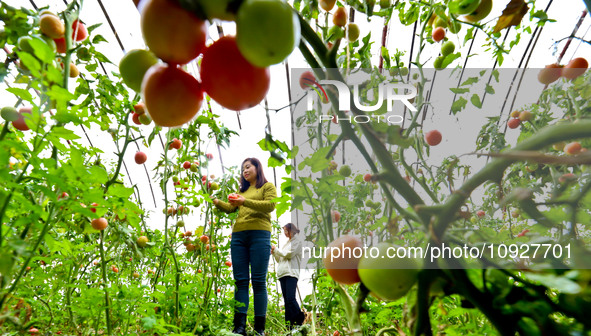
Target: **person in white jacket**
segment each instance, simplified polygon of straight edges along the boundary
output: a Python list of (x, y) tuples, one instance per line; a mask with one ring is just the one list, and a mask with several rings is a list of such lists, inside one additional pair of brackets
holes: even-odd
[(280, 250), (274, 246), (271, 247), (271, 253), (278, 264), (277, 267), (277, 275), (279, 279), (285, 304), (285, 322), (291, 327), (302, 325), (305, 319), (305, 315), (302, 311), (296, 299), (296, 291), (298, 279), (300, 271), (301, 255), (301, 240), (293, 238), (301, 231), (293, 224), (288, 222), (283, 228), (285, 236), (289, 238), (288, 242)]

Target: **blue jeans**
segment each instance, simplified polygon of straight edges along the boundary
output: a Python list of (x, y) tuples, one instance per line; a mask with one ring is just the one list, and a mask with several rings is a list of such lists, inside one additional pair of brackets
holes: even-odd
[(231, 255), (236, 288), (235, 293), (235, 300), (245, 305), (237, 307), (238, 312), (247, 314), (249, 302), (249, 289), (250, 275), (252, 275), (252, 284), (254, 295), (254, 306), (255, 316), (266, 316), (268, 298), (266, 285), (266, 281), (271, 248), (270, 237), (270, 232), (265, 230), (248, 230), (232, 233), (231, 244)]

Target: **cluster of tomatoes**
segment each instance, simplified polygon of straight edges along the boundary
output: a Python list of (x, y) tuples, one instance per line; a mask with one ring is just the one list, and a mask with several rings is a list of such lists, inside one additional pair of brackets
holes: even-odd
[[(23, 36), (19, 38), (18, 43), (19, 49), (34, 54), (32, 44), (36, 44), (32, 40), (41, 40), (51, 48), (55, 52), (62, 54), (66, 53), (67, 47), (65, 37), (66, 28), (64, 24), (57, 15), (47, 10), (40, 11), (39, 28), (41, 35)], [(72, 41), (79, 42), (84, 41), (88, 36), (88, 32), (85, 25), (77, 19), (72, 24)], [(79, 71), (73, 63), (69, 63), (70, 73), (70, 77), (74, 78), (79, 75)], [(63, 67), (63, 63), (59, 65)]]
[(336, 239), (328, 245), (323, 261), (329, 275), (338, 283), (349, 285), (361, 282), (376, 296), (385, 300), (396, 300), (404, 296), (416, 282), (420, 268), (420, 263), (414, 258), (393, 258), (391, 250), (397, 248), (397, 246), (384, 242), (377, 245), (372, 253), (366, 253), (360, 257), (357, 251), (365, 251), (361, 240), (357, 237), (346, 235)]
[(573, 80), (584, 74), (588, 67), (588, 62), (585, 58), (579, 57), (572, 59), (567, 65), (561, 65), (556, 63), (548, 65), (544, 68), (540, 70), (538, 74), (538, 78), (539, 82), (543, 84), (548, 85), (556, 81), (561, 77), (562, 77), (568, 80)]
[[(266, 95), (270, 86), (270, 73), (268, 67), (286, 59), (300, 42), (300, 27), (297, 14), (286, 2), (279, 0), (245, 0), (238, 7), (230, 9), (230, 0), (215, 1), (201, 0), (197, 2), (199, 15), (182, 8), (176, 0), (141, 0), (138, 5), (141, 16), (141, 28), (144, 39), (149, 50), (133, 50), (125, 55), (120, 64), (120, 72), (126, 85), (142, 94), (147, 112), (157, 125), (167, 127), (181, 126), (192, 119), (201, 108), (205, 92), (222, 107), (237, 111), (250, 108), (260, 103)], [(225, 36), (206, 47), (208, 25), (202, 17), (209, 19), (236, 20), (236, 36)], [(180, 67), (197, 58), (201, 56), (200, 81)]]
[[(66, 42), (64, 37), (66, 29), (64, 24), (57, 15), (47, 10), (42, 10), (39, 14), (39, 34), (34, 34), (22, 36), (18, 39), (15, 50), (28, 53), (35, 57), (35, 48), (40, 48), (42, 44), (48, 46), (50, 50), (61, 54), (66, 53)], [(25, 120), (25, 115), (32, 115), (32, 108), (27, 106), (17, 109), (11, 106), (6, 106), (1, 109), (1, 115), (4, 120), (11, 122), (13, 127), (22, 131), (27, 131), (30, 129)], [(88, 32), (85, 25), (77, 19), (72, 24), (72, 40), (78, 42), (84, 41), (88, 36)], [(69, 76), (73, 78), (77, 77), (80, 72), (74, 63), (69, 63)], [(22, 70), (28, 71), (26, 65), (19, 61), (18, 65)], [(61, 67), (64, 67), (63, 63), (60, 58), (55, 59)]]
[[(446, 37), (446, 29), (455, 34), (461, 30), (461, 23), (454, 19), (463, 14), (462, 20), (472, 23), (476, 23), (482, 20), (488, 16), (492, 9), (492, 0), (453, 0), (448, 3), (449, 16), (440, 16), (434, 13), (429, 20), (428, 24), (432, 27), (431, 37), (433, 41), (438, 42), (444, 41)], [(434, 68), (439, 69), (445, 68), (444, 59), (455, 51), (455, 46), (452, 41), (447, 41), (441, 45), (441, 55), (436, 58), (433, 64)]]

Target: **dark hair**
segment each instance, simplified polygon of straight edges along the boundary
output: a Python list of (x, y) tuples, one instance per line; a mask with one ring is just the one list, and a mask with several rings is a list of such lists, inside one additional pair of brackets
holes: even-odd
[(246, 158), (242, 163), (241, 167), (240, 188), (240, 192), (245, 192), (250, 187), (250, 183), (244, 178), (243, 174), (243, 169), (244, 163), (249, 162), (256, 168), (257, 176), (256, 188), (261, 188), (264, 184), (268, 182), (264, 175), (261, 162), (255, 158)]
[(292, 223), (287, 223), (289, 224), (284, 225), (284, 228), (288, 228), (287, 229), (290, 234), (297, 234), (301, 231), (296, 227), (296, 225)]

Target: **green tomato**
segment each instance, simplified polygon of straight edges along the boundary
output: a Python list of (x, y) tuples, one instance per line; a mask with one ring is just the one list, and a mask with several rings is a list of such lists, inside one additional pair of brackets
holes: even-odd
[(236, 17), (236, 38), (238, 47), (243, 56), (252, 64), (259, 67), (265, 67), (282, 62), (286, 59), (299, 44), (301, 32), (301, 29), (298, 18), (292, 7), (282, 0), (246, 0), (241, 5)]
[(147, 70), (158, 62), (158, 58), (150, 51), (142, 49), (136, 49), (128, 52), (121, 60), (119, 64), (119, 70), (124, 83), (136, 92), (141, 92), (141, 84), (144, 76)]
[(460, 22), (456, 21), (451, 21), (448, 26), (449, 31), (452, 33), (456, 34), (461, 30), (462, 26)]
[(446, 18), (442, 18), (438, 16), (437, 16), (434, 21), (433, 23), (433, 27), (436, 28), (438, 27), (447, 28), (448, 24), (448, 19)]
[(469, 15), (468, 15), (464, 17), (466, 21), (473, 23), (480, 21), (485, 18), (489, 15), (492, 9), (492, 0), (481, 0), (480, 4), (476, 9), (476, 10)]
[(30, 53), (33, 53), (33, 49), (30, 44), (30, 42), (32, 39), (32, 37), (27, 35), (26, 35), (18, 38), (17, 45), (20, 50)]
[(452, 0), (449, 4), (449, 9), (451, 13), (458, 14), (469, 14), (473, 12), (477, 9), (480, 4), (480, 0)]
[(339, 170), (339, 174), (345, 177), (349, 177), (351, 174), (351, 170), (350, 166), (346, 165), (343, 165)]
[(231, 12), (227, 10), (229, 5), (233, 1), (229, 0), (198, 0), (199, 3), (208, 19), (218, 19), (228, 21), (235, 21), (235, 15)]
[(333, 41), (344, 37), (344, 32), (342, 28), (338, 26), (334, 25), (329, 30), (327, 34), (328, 38), (328, 41)]
[(57, 52), (56, 51), (57, 46), (55, 41), (49, 37), (44, 35), (34, 35), (35, 38), (40, 38), (50, 47), (53, 52)]
[(455, 50), (455, 44), (451, 41), (446, 41), (441, 47), (441, 54), (444, 56), (446, 56), (453, 53)]
[(14, 121), (18, 120), (20, 115), (19, 114), (15, 107), (10, 106), (6, 106), (1, 109), (0, 114), (3, 119), (7, 121)]
[(370, 249), (366, 256), (362, 257), (358, 266), (358, 272), (362, 282), (367, 288), (379, 297), (386, 300), (396, 300), (404, 296), (416, 282), (420, 267), (420, 263), (415, 258), (397, 258), (391, 256), (395, 256), (395, 250), (388, 250), (392, 248), (396, 249), (398, 246), (383, 242), (374, 247), (379, 252), (375, 258), (371, 256)]
[(56, 50), (56, 44), (54, 40), (44, 35), (33, 35), (31, 36), (22, 36), (18, 39), (17, 44), (18, 48), (23, 51), (34, 54), (34, 50), (31, 43), (34, 39), (42, 42), (49, 46), (54, 53)]
[(434, 61), (433, 65), (435, 69), (443, 69), (443, 61), (445, 57), (443, 56), (438, 56)]
[(146, 113), (143, 114), (138, 117), (138, 118), (141, 124), (145, 125), (149, 125), (152, 121), (151, 117)]
[(354, 42), (355, 41), (359, 38), (360, 34), (360, 30), (358, 25), (354, 23), (350, 23), (347, 27), (347, 37), (350, 42)]

